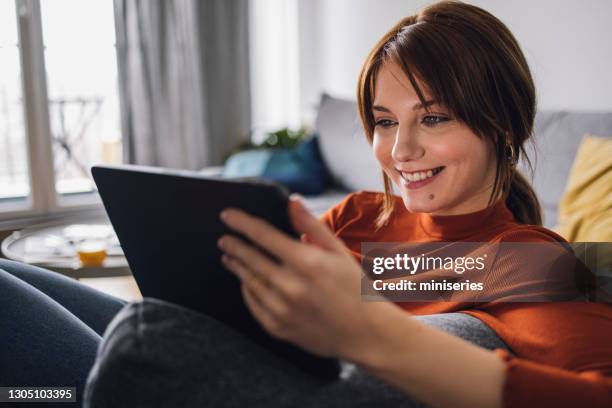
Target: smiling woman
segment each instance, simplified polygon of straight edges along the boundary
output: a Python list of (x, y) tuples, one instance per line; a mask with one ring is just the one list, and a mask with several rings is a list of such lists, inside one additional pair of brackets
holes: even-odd
[[(358, 83), (358, 105), (364, 129), (384, 176), (385, 193), (360, 192), (351, 195), (322, 218), (359, 261), (363, 241), (394, 242), (450, 241), (547, 243), (564, 242), (563, 238), (541, 227), (541, 209), (533, 189), (515, 166), (532, 134), (536, 105), (535, 88), (526, 60), (514, 36), (503, 23), (483, 9), (457, 2), (439, 2), (399, 21), (375, 46), (364, 63)], [(263, 261), (259, 252), (233, 237), (222, 240), (226, 265), (242, 279), (245, 299), (254, 315), (270, 333), (314, 352), (353, 361), (405, 393), (432, 406), (578, 406), (586, 393), (602, 407), (612, 403), (612, 312), (609, 304), (541, 302), (537, 303), (472, 305), (459, 302), (415, 302), (398, 305), (411, 315), (399, 313), (400, 308), (389, 303), (363, 304), (345, 296), (360, 274), (334, 240), (295, 209), (289, 209), (295, 226), (319, 250), (282, 245), (270, 251), (283, 261), (282, 273), (270, 273), (274, 266), (256, 267)], [(499, 335), (504, 344), (491, 352), (421, 324), (420, 318), (459, 311), (477, 318)], [(253, 238), (267, 234), (244, 214), (228, 213), (224, 219), (232, 228)], [(493, 273), (502, 283), (520, 275), (520, 268), (500, 258)], [(261, 243), (267, 251), (283, 242), (280, 238), (271, 244)], [(567, 335), (580, 333), (581, 341), (567, 341)], [(542, 356), (542, 347), (557, 351)], [(401, 197), (391, 195), (394, 184)], [(528, 281), (514, 282), (528, 289)], [(586, 349), (606, 352), (583, 353)], [(342, 281), (347, 291), (338, 290)]]
[[(444, 6), (426, 8), (417, 15), (404, 18), (384, 36), (371, 51), (361, 71), (358, 87), (358, 104), (366, 135), (383, 170), (386, 195), (377, 225), (385, 224), (393, 211), (391, 181), (399, 187), (406, 208), (412, 211), (443, 215), (460, 214), (477, 210), (495, 202), (503, 195), (514, 216), (523, 223), (541, 225), (540, 205), (532, 188), (515, 167), (520, 155), (525, 153), (524, 144), (531, 136), (536, 108), (535, 86), (525, 58), (516, 40), (504, 24), (486, 11), (476, 7), (464, 12), (441, 12), (435, 15), (435, 24), (431, 24), (434, 14)], [(423, 183), (433, 169), (443, 169), (444, 173)]]
[[(531, 301), (503, 302), (504, 291), (493, 302), (464, 302), (453, 299), (401, 303), (364, 301), (360, 295), (362, 247), (363, 242), (453, 243), (470, 242), (479, 245), (517, 242), (567, 244), (559, 235), (542, 227), (538, 200), (527, 182), (514, 167), (532, 133), (535, 110), (535, 88), (523, 54), (508, 28), (493, 15), (473, 5), (444, 0), (401, 20), (378, 42), (365, 61), (358, 84), (358, 103), (364, 128), (385, 178), (385, 192), (355, 192), (317, 221), (297, 198), (289, 201), (288, 213), (299, 240), (280, 231), (263, 220), (236, 209), (225, 209), (219, 216), (232, 232), (218, 240), (224, 266), (239, 279), (245, 304), (266, 332), (313, 353), (346, 361), (342, 377), (329, 381), (305, 373), (217, 321), (181, 307), (150, 299), (124, 307), (107, 329), (87, 381), (85, 404), (90, 407), (155, 406), (339, 407), (344, 406), (416, 407), (423, 403), (433, 407), (574, 406), (612, 406), (612, 307), (608, 303)], [(504, 288), (537, 291), (531, 280), (521, 278), (524, 265), (497, 255), (487, 277)], [(37, 317), (36, 303), (51, 302), (52, 292), (42, 289), (32, 306), (5, 300), (0, 309)], [(23, 339), (38, 339), (45, 325), (32, 318), (27, 328), (13, 323), (5, 332)], [(25, 293), (23, 281), (8, 270), (0, 283), (13, 296)], [(7, 346), (19, 343), (0, 344), (0, 358), (11, 363), (20, 357)], [(106, 326), (108, 314), (93, 320), (98, 328)], [(84, 354), (89, 357), (96, 342), (93, 336)], [(85, 332), (90, 325), (76, 319)], [(82, 380), (81, 371), (68, 378)], [(390, 194), (394, 185), (401, 196)]]
[[(240, 279), (246, 305), (268, 333), (317, 354), (346, 360), (359, 367), (331, 384), (322, 384), (295, 373), (290, 367), (263, 372), (261, 366), (277, 367), (273, 357), (250, 357), (243, 364), (211, 349), (158, 367), (161, 373), (169, 367), (175, 382), (195, 358), (208, 380), (205, 387), (195, 389), (192, 402), (215, 401), (219, 394), (232, 397), (233, 405), (286, 406), (419, 406), (419, 401), (435, 407), (581, 406), (585, 397), (601, 408), (612, 405), (612, 308), (606, 303), (510, 302), (472, 303), (445, 301), (395, 303), (361, 301), (360, 292), (362, 242), (402, 242), (551, 243), (565, 243), (562, 237), (542, 227), (539, 203), (530, 185), (514, 167), (532, 133), (536, 107), (535, 88), (526, 60), (515, 38), (501, 21), (479, 7), (444, 0), (398, 22), (375, 46), (363, 65), (358, 84), (358, 105), (365, 132), (385, 178), (385, 193), (358, 191), (322, 216), (323, 226), (296, 200), (291, 200), (288, 211), (295, 229), (303, 235), (300, 243), (260, 220), (236, 209), (227, 209), (220, 216), (230, 228), (258, 246), (230, 234), (219, 241), (224, 265)], [(215, 339), (216, 328), (208, 323), (193, 323), (199, 334), (163, 328), (169, 314), (179, 323), (190, 313), (173, 311), (171, 306), (146, 303), (130, 307), (118, 324), (134, 327), (149, 327), (150, 333), (133, 330), (111, 332), (88, 385), (91, 399), (105, 405), (104, 390), (128, 377), (146, 377), (129, 360), (135, 357), (152, 364), (156, 360), (138, 347), (159, 330), (167, 334), (167, 350), (197, 339), (204, 344), (240, 342), (240, 351), (246, 346), (234, 334)], [(529, 280), (521, 280), (522, 265), (499, 256), (487, 278), (529, 291), (536, 291)], [(284, 390), (261, 399), (261, 389), (252, 390), (252, 377), (265, 378)], [(147, 394), (146, 384), (130, 384), (127, 396)], [(177, 402), (167, 395), (154, 394), (153, 401)], [(135, 344), (127, 353), (113, 344)], [(221, 371), (229, 380), (211, 380)], [(231, 359), (234, 368), (217, 368)], [(393, 185), (401, 196), (392, 195)], [(367, 395), (352, 391), (361, 388)]]

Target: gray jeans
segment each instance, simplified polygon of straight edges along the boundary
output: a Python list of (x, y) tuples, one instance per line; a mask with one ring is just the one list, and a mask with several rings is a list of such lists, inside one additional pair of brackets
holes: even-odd
[[(267, 351), (227, 326), (211, 318), (173, 304), (153, 299), (146, 299), (141, 302), (129, 304), (116, 316), (107, 329), (98, 351), (96, 362), (88, 377), (84, 400), (86, 407), (311, 407), (419, 407), (423, 405), (352, 364), (344, 363), (341, 378), (335, 381), (321, 380), (303, 372), (284, 360)], [(416, 317), (422, 321), (489, 349), (506, 347), (493, 331), (478, 319), (462, 313), (451, 313)]]

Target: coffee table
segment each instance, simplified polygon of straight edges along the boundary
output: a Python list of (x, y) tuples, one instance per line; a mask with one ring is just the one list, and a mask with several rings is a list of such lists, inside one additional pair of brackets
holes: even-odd
[[(1, 247), (3, 255), (9, 259), (42, 267), (78, 279), (84, 278), (105, 277), (130, 276), (131, 272), (107, 217), (102, 214), (98, 216), (87, 216), (73, 217), (26, 228), (15, 232), (3, 240)], [(105, 240), (109, 244), (107, 257), (100, 266), (88, 267), (82, 265), (76, 251), (80, 239), (87, 239), (88, 234), (98, 241)]]

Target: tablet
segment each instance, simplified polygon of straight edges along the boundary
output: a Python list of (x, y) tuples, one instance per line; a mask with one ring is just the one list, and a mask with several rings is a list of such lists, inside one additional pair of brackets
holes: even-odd
[(277, 184), (249, 179), (222, 179), (205, 177), (195, 172), (170, 170), (152, 167), (123, 165), (119, 166), (96, 166), (92, 168), (92, 174), (109, 218), (120, 242), (131, 270), (143, 296), (157, 298), (184, 306), (212, 317), (234, 328), (262, 346), (290, 361), (309, 373), (324, 378), (337, 378), (340, 369), (337, 360), (319, 357), (289, 343), (278, 340), (268, 335), (253, 317), (243, 301), (238, 278), (223, 267), (217, 241), (221, 235), (232, 232), (219, 219), (220, 210), (229, 207), (238, 208), (265, 220), (291, 236), (298, 237), (291, 224), (288, 214), (288, 192)]

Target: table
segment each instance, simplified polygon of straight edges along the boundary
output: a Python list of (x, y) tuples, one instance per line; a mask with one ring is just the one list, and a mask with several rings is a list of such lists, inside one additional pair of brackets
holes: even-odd
[[(9, 259), (38, 266), (58, 272), (76, 279), (86, 278), (103, 277), (131, 276), (131, 272), (108, 219), (105, 215), (93, 216), (87, 216), (73, 217), (26, 228), (15, 232), (3, 240), (1, 247), (3, 255)], [(86, 267), (82, 265), (76, 253), (75, 233), (85, 234), (89, 231), (98, 235), (96, 239), (101, 239), (99, 234), (108, 230), (108, 237), (104, 238), (110, 241), (108, 256), (100, 267)], [(66, 243), (62, 243), (62, 239), (66, 239)]]

